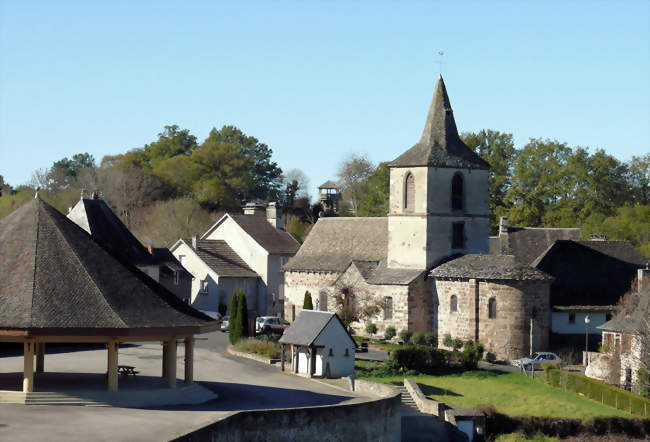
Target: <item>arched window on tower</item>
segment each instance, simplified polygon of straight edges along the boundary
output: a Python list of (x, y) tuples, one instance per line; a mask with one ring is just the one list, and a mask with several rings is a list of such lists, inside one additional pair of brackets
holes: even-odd
[(415, 183), (413, 174), (409, 172), (407, 175), (405, 184), (404, 207), (405, 211), (411, 212), (414, 210), (415, 202)]
[(496, 299), (493, 297), (489, 299), (488, 304), (488, 316), (491, 320), (492, 319), (496, 318)]
[(457, 299), (456, 295), (452, 295), (450, 299), (450, 312), (457, 312)]
[(457, 173), (452, 177), (451, 196), (452, 210), (463, 210), (463, 176), (459, 173)]

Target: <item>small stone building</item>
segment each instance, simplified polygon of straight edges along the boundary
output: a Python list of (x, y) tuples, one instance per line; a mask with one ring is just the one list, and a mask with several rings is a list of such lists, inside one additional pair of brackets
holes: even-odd
[(327, 312), (303, 310), (278, 342), (284, 347), (282, 353), (283, 357), (282, 364), (284, 369), (285, 346), (289, 345), (291, 350), (291, 368), (294, 373), (331, 378), (337, 378), (354, 374), (354, 364), (356, 343), (350, 335), (336, 314)]
[(441, 347), (446, 335), (464, 340), (478, 341), (484, 344), (487, 358), (496, 359), (514, 359), (531, 353), (531, 336), (534, 349), (547, 348), (550, 324), (549, 287), (552, 277), (531, 267), (518, 263), (513, 255), (467, 255), (444, 264), (432, 270), (430, 275), (434, 278), (433, 295), (437, 306), (439, 343)]

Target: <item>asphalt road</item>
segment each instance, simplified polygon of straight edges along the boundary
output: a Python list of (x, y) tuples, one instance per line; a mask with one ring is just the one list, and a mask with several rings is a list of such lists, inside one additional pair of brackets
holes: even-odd
[[(227, 333), (214, 332), (197, 341), (195, 351), (195, 380), (216, 392), (220, 398), (204, 404), (191, 406), (177, 406), (152, 409), (104, 407), (50, 406), (32, 406), (0, 404), (0, 440), (23, 441), (116, 441), (157, 441), (168, 440), (227, 415), (236, 410), (275, 408), (287, 408), (364, 401), (352, 393), (308, 379), (282, 373), (277, 368), (251, 360), (238, 358), (224, 353), (228, 343)], [(60, 353), (46, 354), (45, 367), (47, 372), (104, 373), (106, 365), (106, 351), (101, 349)], [(161, 347), (159, 343), (146, 343), (142, 345), (119, 349), (119, 363), (136, 366), (143, 376), (159, 376), (161, 371)], [(0, 372), (22, 372), (22, 356), (9, 355), (0, 358)], [(178, 376), (183, 374), (183, 346), (178, 345)]]

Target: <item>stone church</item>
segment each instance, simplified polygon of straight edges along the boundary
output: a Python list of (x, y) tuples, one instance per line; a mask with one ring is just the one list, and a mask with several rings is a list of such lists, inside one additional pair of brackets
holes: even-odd
[[(549, 286), (552, 278), (540, 271), (519, 263), (510, 255), (489, 255), (489, 165), (460, 140), (444, 81), (439, 77), (420, 141), (390, 163), (390, 190), (389, 213), (384, 218), (342, 217), (320, 218), (297, 253), (285, 266), (285, 318), (292, 321), (300, 311), (306, 290), (310, 290), (316, 309), (334, 311), (342, 294), (353, 292), (356, 303), (381, 305), (381, 312), (368, 320), (377, 324), (380, 335), (388, 326), (417, 332), (436, 332), (441, 344), (445, 335), (466, 340), (480, 340), (491, 357), (510, 360), (528, 354), (532, 326), (533, 348), (540, 349), (548, 344), (549, 318)], [(353, 329), (363, 333), (365, 323), (353, 323)]]

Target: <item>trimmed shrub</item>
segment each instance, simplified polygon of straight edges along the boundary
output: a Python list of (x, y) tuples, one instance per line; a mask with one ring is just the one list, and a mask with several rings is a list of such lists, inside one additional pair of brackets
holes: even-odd
[(311, 294), (309, 291), (306, 291), (304, 296), (303, 309), (313, 310), (313, 306)]
[(237, 351), (259, 354), (274, 359), (280, 357), (281, 353), (281, 346), (275, 342), (268, 340), (249, 338), (239, 340), (234, 346)]
[(426, 373), (441, 369), (447, 365), (447, 357), (448, 353), (441, 350), (420, 346), (407, 346), (405, 347), (396, 349), (392, 351), (390, 361), (393, 366), (403, 371), (415, 370), (419, 372)]
[(237, 314), (237, 327), (240, 334), (240, 338), (247, 337), (249, 336), (248, 321), (248, 317), (247, 300), (244, 292), (240, 291), (238, 295)]
[(421, 346), (426, 345), (426, 342), (425, 337), (423, 333), (418, 332), (413, 334), (412, 339), (413, 344)]
[(443, 345), (446, 347), (453, 348), (454, 346), (454, 341), (451, 336), (450, 334), (445, 334), (443, 340)]
[(377, 333), (377, 328), (375, 324), (371, 322), (370, 322), (366, 324), (365, 330), (368, 334), (373, 335), (376, 333)]
[(408, 344), (410, 341), (413, 334), (412, 332), (405, 329), (399, 332), (399, 338), (405, 343), (403, 344)]
[(386, 328), (385, 333), (385, 338), (386, 340), (390, 340), (396, 336), (396, 330), (394, 327), (390, 326)]
[(425, 340), (427, 346), (434, 347), (434, 348), (438, 346), (438, 339), (437, 334), (432, 332), (429, 332), (425, 334)]
[(241, 333), (238, 327), (237, 317), (238, 305), (238, 292), (233, 292), (230, 305), (229, 330), (229, 339), (230, 343), (234, 345), (241, 337)]
[(484, 352), (484, 348), (482, 344), (478, 343), (475, 344), (473, 341), (469, 340), (463, 344), (463, 350), (460, 356), (460, 359), (465, 369), (476, 369), (478, 365), (478, 361), (482, 358)]
[(223, 316), (225, 316), (227, 312), (227, 307), (225, 304), (221, 303), (220, 303), (218, 307), (218, 312)]

